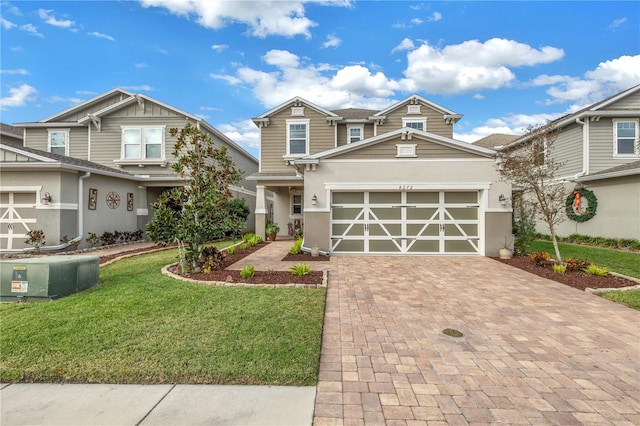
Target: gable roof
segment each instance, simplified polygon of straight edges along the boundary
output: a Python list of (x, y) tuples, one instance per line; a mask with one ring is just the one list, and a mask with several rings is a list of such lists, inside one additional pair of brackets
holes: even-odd
[(383, 110), (373, 115), (372, 119), (385, 117), (389, 113), (408, 104), (419, 104), (421, 103), (426, 105), (438, 112), (442, 114), (447, 121), (454, 123), (460, 120), (463, 116), (462, 114), (458, 114), (446, 108), (416, 94), (414, 94), (396, 103)]
[(521, 137), (520, 135), (503, 134), (499, 133), (494, 133), (476, 141), (471, 143), (474, 145), (492, 149), (495, 147), (506, 145), (512, 142)]
[(412, 138), (416, 137), (424, 140), (428, 140), (451, 148), (490, 158), (495, 155), (495, 151), (487, 148), (476, 146), (471, 144), (412, 128), (401, 128), (376, 136), (311, 155), (303, 157), (295, 162), (301, 164), (318, 162), (320, 160), (369, 147), (395, 138), (400, 136), (410, 142)]
[(332, 112), (346, 120), (368, 120), (370, 116), (371, 116), (378, 112), (377, 110), (364, 109), (356, 108), (346, 108), (344, 109), (333, 110)]
[[(548, 123), (551, 128), (561, 128), (584, 118), (593, 117), (593, 118), (606, 117), (636, 117), (640, 115), (640, 109), (608, 110), (604, 110), (604, 108), (616, 102), (640, 91), (640, 85), (636, 85), (626, 90), (588, 106), (576, 112), (562, 116)], [(509, 148), (525, 142), (529, 139), (530, 135), (524, 135), (500, 149)]]
[(297, 96), (289, 100), (252, 119), (255, 122), (259, 122), (267, 120), (271, 116), (277, 113), (293, 104), (295, 106), (300, 106), (303, 104), (328, 117), (338, 119), (342, 118), (330, 111), (298, 96)]
[(12, 145), (0, 144), (0, 149), (12, 152), (34, 160), (33, 162), (19, 162), (15, 163), (9, 162), (1, 162), (3, 169), (9, 168), (12, 166), (24, 166), (36, 168), (41, 167), (60, 167), (75, 170), (94, 172), (98, 174), (128, 178), (133, 178), (137, 175), (89, 161), (61, 155), (23, 146), (18, 147)]
[[(15, 123), (16, 126), (29, 128), (32, 127), (51, 127), (62, 126), (66, 127), (83, 126), (89, 126), (93, 121), (97, 122), (101, 118), (121, 109), (135, 102), (143, 103), (147, 101), (154, 103), (166, 109), (173, 111), (177, 114), (194, 121), (228, 145), (242, 153), (251, 161), (257, 164), (258, 160), (251, 154), (235, 142), (201, 118), (192, 114), (183, 111), (149, 96), (142, 94), (136, 94), (128, 92), (118, 88), (115, 88), (89, 100), (48, 118), (34, 123)], [(54, 122), (55, 119), (69, 114), (75, 111), (81, 110), (94, 103), (98, 103), (103, 100), (120, 92), (123, 96), (123, 99), (102, 109), (91, 114), (86, 115), (75, 122)]]
[(596, 172), (582, 177), (578, 179), (579, 182), (588, 181), (607, 179), (611, 178), (635, 175), (640, 175), (640, 160), (628, 163), (607, 169)]

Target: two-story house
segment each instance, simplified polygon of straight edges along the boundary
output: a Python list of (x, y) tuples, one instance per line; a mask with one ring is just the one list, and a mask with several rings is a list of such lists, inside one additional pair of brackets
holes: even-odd
[[(556, 228), (558, 235), (582, 234), (597, 237), (640, 239), (640, 84), (573, 113), (555, 120), (549, 124), (559, 131), (553, 145), (553, 149), (545, 154), (553, 155), (555, 160), (562, 165), (555, 177), (567, 182), (566, 186), (570, 197), (574, 197), (573, 190), (583, 188), (592, 192), (597, 203), (595, 215), (585, 221), (567, 219)], [(528, 136), (523, 136), (497, 149), (512, 149), (528, 142)], [(587, 210), (588, 198), (582, 197), (579, 201), (579, 212), (574, 209), (574, 214), (584, 214)], [(548, 233), (545, 224), (539, 223), (537, 227), (539, 232)]]
[[(4, 251), (19, 251), (29, 247), (24, 244), (27, 232), (33, 229), (40, 229), (44, 231), (48, 246), (54, 249), (65, 236), (77, 240), (84, 239), (91, 233), (143, 230), (153, 216), (152, 205), (166, 188), (184, 185), (184, 181), (175, 174), (170, 166), (175, 160), (171, 154), (175, 140), (169, 133), (170, 127), (182, 128), (188, 122), (210, 135), (217, 146), (226, 146), (231, 157), (246, 179), (231, 188), (235, 198), (244, 199), (253, 212), (255, 208), (255, 182), (246, 180), (247, 176), (259, 171), (257, 159), (201, 118), (185, 112), (143, 94), (136, 94), (117, 88), (40, 121), (14, 124), (23, 130), (23, 147), (4, 144), (0, 145), (0, 249)], [(253, 230), (254, 218), (250, 215), (247, 230)]]
[[(304, 228), (304, 248), (309, 249), (317, 246), (321, 251), (333, 253), (410, 254), (460, 254), (497, 255), (499, 248), (511, 235), (511, 209), (505, 204), (511, 193), (510, 185), (499, 180), (492, 150), (452, 139), (453, 125), (463, 116), (417, 95), (413, 95), (382, 110), (348, 109), (330, 111), (297, 96), (253, 119), (260, 130), (260, 171), (248, 178), (257, 182), (256, 232), (262, 232), (268, 219), (278, 223), (284, 235), (298, 224)], [(270, 190), (274, 194), (272, 199), (265, 197)]]

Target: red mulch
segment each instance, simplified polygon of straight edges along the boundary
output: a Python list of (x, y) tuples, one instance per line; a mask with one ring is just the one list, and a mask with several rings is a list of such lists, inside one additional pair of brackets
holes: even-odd
[(494, 258), (494, 259), (507, 264), (534, 274), (566, 285), (581, 290), (588, 288), (598, 289), (603, 288), (619, 288), (639, 285), (636, 282), (609, 274), (603, 277), (591, 275), (579, 270), (575, 271), (567, 270), (565, 274), (558, 274), (553, 271), (552, 262), (548, 262), (545, 266), (538, 266), (527, 256), (515, 256), (509, 260)]
[[(247, 279), (242, 278), (239, 270), (216, 270), (208, 274), (200, 273), (187, 275), (188, 278), (201, 281), (214, 281), (234, 283), (276, 284), (309, 284), (314, 285), (321, 284), (323, 279), (323, 271), (313, 271), (307, 275), (303, 276), (295, 276), (287, 271), (256, 271), (254, 277)], [(177, 273), (173, 267), (170, 272)]]
[(330, 256), (320, 256), (312, 257), (310, 253), (292, 254), (288, 253), (281, 261), (293, 261), (302, 263), (320, 261), (330, 261)]

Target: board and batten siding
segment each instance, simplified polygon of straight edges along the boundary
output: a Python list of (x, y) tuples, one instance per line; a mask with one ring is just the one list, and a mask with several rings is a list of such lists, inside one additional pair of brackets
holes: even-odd
[(115, 93), (95, 103), (86, 106), (88, 107), (78, 110), (72, 111), (65, 115), (56, 118), (54, 122), (76, 122), (81, 119), (87, 116), (87, 114), (92, 114), (117, 103), (130, 97), (122, 93)]
[[(397, 149), (396, 144), (416, 144), (416, 154), (418, 159), (433, 159), (474, 158), (479, 157), (472, 153), (456, 149), (436, 143), (419, 139), (414, 137), (410, 140), (402, 140), (398, 138), (373, 145), (369, 147), (364, 147), (355, 151), (332, 157), (332, 159), (337, 159), (354, 160), (359, 159), (363, 160), (384, 159), (395, 159), (397, 155)], [(411, 157), (406, 159), (411, 160)]]
[(306, 106), (304, 112), (304, 116), (291, 116), (291, 108), (285, 108), (270, 117), (269, 126), (261, 128), (261, 144), (260, 151), (261, 171), (269, 173), (280, 172), (290, 172), (291, 168), (286, 165), (283, 157), (286, 156), (287, 148), (287, 120), (304, 119), (309, 119), (309, 154), (313, 154), (327, 150), (335, 147), (335, 126), (326, 121), (326, 116)]
[(563, 129), (558, 135), (553, 145), (552, 149), (554, 157), (557, 163), (562, 163), (562, 165), (555, 174), (559, 177), (572, 176), (582, 171), (583, 161), (583, 130), (581, 125), (575, 124), (571, 124)]
[(425, 131), (449, 138), (453, 138), (453, 126), (446, 124), (442, 113), (437, 111), (426, 105), (421, 104), (420, 114), (408, 114), (408, 110), (407, 103), (390, 112), (386, 115), (386, 119), (384, 125), (378, 127), (377, 132), (378, 135), (402, 128), (403, 126), (402, 118), (417, 119), (427, 118), (426, 127)]

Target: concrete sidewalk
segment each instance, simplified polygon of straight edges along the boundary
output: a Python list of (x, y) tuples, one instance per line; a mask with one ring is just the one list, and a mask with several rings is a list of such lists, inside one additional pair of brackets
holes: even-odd
[(2, 384), (0, 392), (0, 422), (3, 426), (22, 425), (264, 425), (312, 425), (316, 387), (192, 385), (40, 384)]

